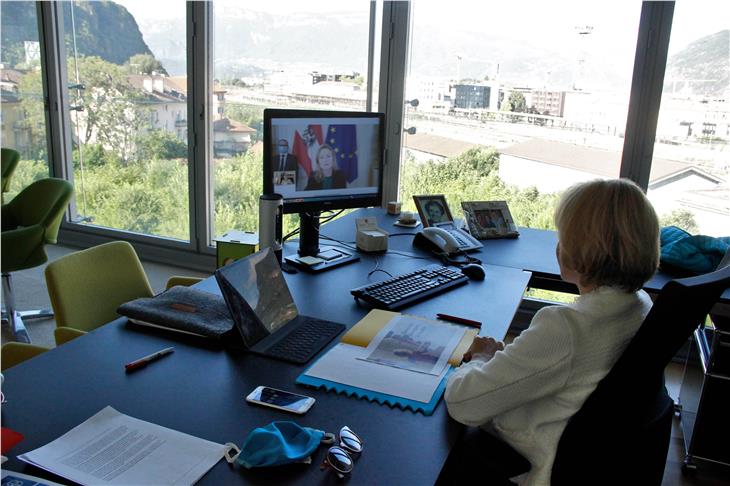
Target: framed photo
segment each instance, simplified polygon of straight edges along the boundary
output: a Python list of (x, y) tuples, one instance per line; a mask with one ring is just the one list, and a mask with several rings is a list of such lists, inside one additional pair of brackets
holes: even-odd
[(444, 223), (452, 223), (453, 219), (448, 206), (444, 195), (414, 195), (413, 199), (421, 220), (425, 228), (435, 226)]
[(474, 201), (472, 202), (461, 202), (465, 218), (472, 236), (479, 239), (506, 238), (514, 238), (520, 235), (507, 205), (506, 201)]

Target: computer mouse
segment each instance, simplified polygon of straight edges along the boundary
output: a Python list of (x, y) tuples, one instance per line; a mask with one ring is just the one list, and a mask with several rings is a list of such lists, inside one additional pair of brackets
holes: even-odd
[(484, 280), (485, 276), (485, 272), (484, 267), (480, 265), (475, 263), (465, 265), (461, 268), (461, 272), (469, 278), (473, 280)]

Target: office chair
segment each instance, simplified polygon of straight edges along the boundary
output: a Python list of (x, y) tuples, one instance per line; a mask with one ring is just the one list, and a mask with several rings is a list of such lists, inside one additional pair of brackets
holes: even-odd
[(73, 192), (73, 186), (65, 180), (50, 178), (37, 180), (24, 189), (8, 203), (2, 205), (2, 238), (1, 242), (3, 295), (5, 301), (7, 320), (16, 341), (29, 343), (30, 339), (23, 323), (23, 318), (27, 319), (49, 317), (53, 315), (48, 311), (26, 311), (21, 313), (16, 310), (11, 279), (11, 272), (32, 268), (47, 262), (45, 245), (55, 243), (62, 219)]
[(711, 273), (668, 282), (661, 290), (648, 315), (622, 355), (579, 410), (569, 421), (561, 437), (552, 471), (552, 484), (622, 484), (629, 480), (632, 484), (661, 485), (670, 438), (674, 405), (664, 387), (664, 368), (702, 322), (724, 290), (730, 286), (730, 266)]
[(45, 352), (48, 348), (25, 343), (9, 342), (4, 344), (0, 350), (1, 369), (4, 373), (5, 370)]
[(3, 148), (0, 150), (1, 154), (1, 187), (0, 200), (4, 201), (4, 194), (9, 191), (12, 176), (20, 160), (20, 154), (15, 150), (7, 148)]
[[(56, 318), (57, 327), (54, 334), (57, 345), (63, 344), (119, 317), (116, 311), (121, 304), (142, 297), (150, 297), (154, 294), (141, 263), (134, 249), (128, 242), (115, 241), (70, 254), (52, 262), (46, 267), (45, 276), (50, 299)], [(176, 285), (192, 285), (202, 279), (192, 277), (171, 277), (167, 283), (167, 288)]]

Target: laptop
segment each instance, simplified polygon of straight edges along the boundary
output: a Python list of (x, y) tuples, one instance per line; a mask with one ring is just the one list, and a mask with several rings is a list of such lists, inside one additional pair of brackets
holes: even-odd
[(343, 324), (300, 315), (273, 252), (268, 248), (215, 270), (215, 276), (234, 322), (241, 336), (244, 348), (250, 352), (293, 363), (302, 364), (308, 361), (346, 328)]

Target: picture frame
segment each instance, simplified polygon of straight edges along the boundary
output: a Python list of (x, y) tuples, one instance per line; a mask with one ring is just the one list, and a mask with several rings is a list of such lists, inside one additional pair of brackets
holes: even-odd
[(506, 201), (465, 201), (461, 203), (465, 218), (471, 234), (478, 239), (515, 238), (519, 236), (519, 232), (509, 209)]
[(424, 228), (446, 224), (453, 223), (453, 218), (444, 195), (413, 195), (414, 202)]

